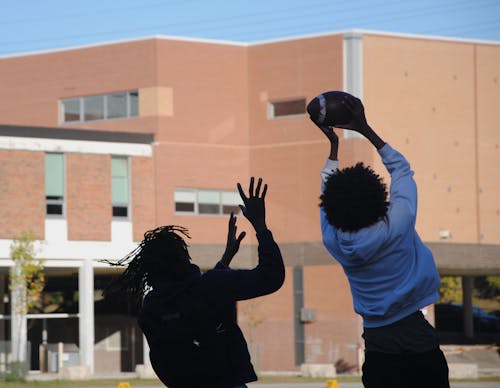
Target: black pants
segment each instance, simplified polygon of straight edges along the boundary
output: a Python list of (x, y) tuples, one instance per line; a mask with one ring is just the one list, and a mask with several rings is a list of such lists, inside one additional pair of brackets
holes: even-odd
[(448, 366), (445, 358), (440, 348), (423, 353), (405, 354), (391, 354), (367, 351), (365, 354), (365, 361), (362, 368), (363, 372), (362, 380), (365, 388), (449, 388), (448, 371)]

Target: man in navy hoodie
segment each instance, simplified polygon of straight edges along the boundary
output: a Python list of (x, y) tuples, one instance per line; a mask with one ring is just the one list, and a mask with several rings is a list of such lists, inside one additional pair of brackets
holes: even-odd
[(320, 208), (321, 227), (324, 245), (332, 256), (342, 265), (350, 285), (355, 311), (363, 317), (365, 349), (365, 361), (363, 365), (363, 383), (366, 388), (449, 387), (447, 363), (439, 346), (439, 339), (435, 330), (425, 319), (420, 310), (438, 300), (439, 275), (431, 252), (422, 242), (415, 229), (417, 209), (417, 189), (410, 166), (404, 156), (382, 140), (367, 123), (361, 100), (349, 95), (342, 102), (352, 114), (352, 122), (338, 127), (354, 130), (366, 137), (377, 150), (391, 177), (389, 201), (386, 186), (380, 176), (362, 163), (339, 170), (338, 153), (338, 138), (332, 127), (319, 126), (330, 142), (330, 153), (322, 172), (322, 189)]
[(266, 224), (264, 200), (267, 190), (260, 177), (255, 188), (252, 176), (247, 197), (239, 182), (237, 186), (244, 204), (240, 208), (255, 230), (258, 242), (259, 265), (252, 269), (233, 270), (228, 268), (246, 232), (236, 235), (236, 217), (230, 214), (226, 251), (213, 269), (201, 274), (200, 268), (192, 263), (184, 238), (189, 236), (186, 229), (172, 225), (162, 226), (147, 232), (138, 248), (114, 265), (128, 265), (123, 274), (107, 288), (106, 294), (134, 295), (140, 302), (138, 322), (149, 344), (151, 364), (158, 377), (168, 388), (246, 388), (245, 383), (257, 380), (244, 337), (236, 321), (236, 301), (250, 299), (275, 292), (283, 285), (285, 274), (284, 264), (279, 248)]

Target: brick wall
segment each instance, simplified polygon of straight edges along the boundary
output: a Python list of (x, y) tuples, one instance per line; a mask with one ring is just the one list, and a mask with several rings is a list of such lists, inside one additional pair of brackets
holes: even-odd
[(260, 371), (293, 370), (297, 368), (295, 364), (293, 287), (293, 267), (286, 267), (285, 284), (277, 292), (259, 298), (238, 302), (238, 321), (246, 339), (254, 367)]
[(156, 226), (155, 213), (155, 191), (153, 162), (153, 158), (145, 157), (132, 157), (131, 160), (131, 209), (133, 225), (133, 237), (134, 241), (138, 241), (142, 240), (145, 231), (152, 229)]
[(21, 231), (33, 230), (36, 238), (44, 239), (44, 231), (45, 209), (44, 152), (0, 150), (0, 217), (2, 221), (0, 227), (0, 239), (10, 239), (19, 235)]
[(88, 240), (107, 241), (111, 239), (111, 221), (112, 217), (111, 198), (111, 164), (109, 155), (70, 154), (66, 155), (66, 181), (68, 236), (68, 240)]

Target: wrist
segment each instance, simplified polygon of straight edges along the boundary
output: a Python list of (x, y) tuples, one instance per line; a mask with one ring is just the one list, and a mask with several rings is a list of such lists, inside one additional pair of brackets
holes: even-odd
[(264, 225), (254, 226), (255, 232), (258, 233), (267, 229), (267, 227), (265, 223)]

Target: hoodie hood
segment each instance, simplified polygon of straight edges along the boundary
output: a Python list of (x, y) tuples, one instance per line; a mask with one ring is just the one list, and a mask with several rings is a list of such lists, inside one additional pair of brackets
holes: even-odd
[(337, 232), (338, 245), (342, 255), (354, 262), (367, 262), (372, 258), (377, 257), (376, 253), (380, 250), (385, 240), (381, 235), (385, 233), (385, 224), (383, 220), (380, 221), (368, 227), (352, 232), (347, 232), (339, 230)]

